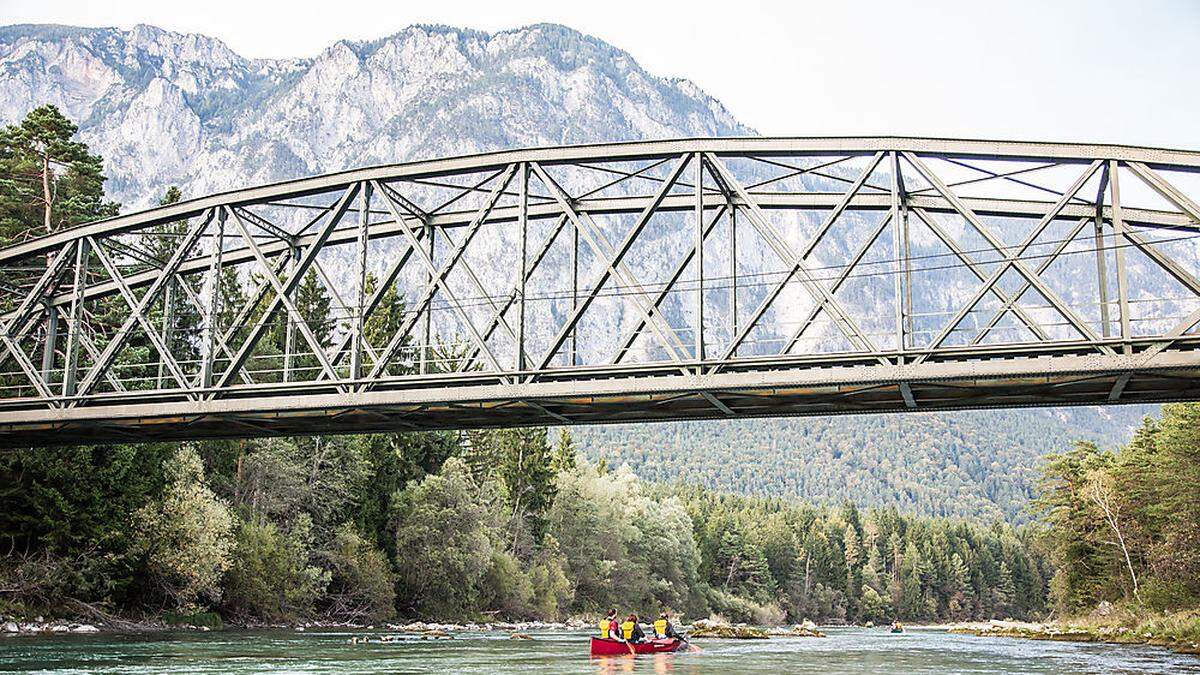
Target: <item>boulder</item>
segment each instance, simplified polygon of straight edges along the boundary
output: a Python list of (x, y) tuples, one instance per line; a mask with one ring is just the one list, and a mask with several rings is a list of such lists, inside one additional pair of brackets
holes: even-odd
[(695, 638), (755, 639), (768, 639), (769, 635), (765, 630), (745, 625), (714, 625), (706, 622), (704, 626), (693, 625), (693, 630), (688, 637)]
[(99, 633), (100, 631), (98, 627), (88, 624), (81, 624), (71, 627), (71, 632), (82, 634)]
[(14, 621), (9, 621), (4, 623), (2, 628), (3, 632), (8, 633), (20, 633), (20, 628)]

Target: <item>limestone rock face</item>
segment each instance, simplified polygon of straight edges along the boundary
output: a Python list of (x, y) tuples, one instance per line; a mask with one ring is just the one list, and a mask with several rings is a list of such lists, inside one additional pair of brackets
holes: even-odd
[(722, 105), (689, 81), (658, 78), (644, 71), (626, 52), (562, 26), (539, 25), (492, 34), (446, 27), (413, 26), (375, 42), (339, 41), (311, 59), (254, 60), (242, 57), (214, 38), (141, 26), (129, 30), (23, 25), (0, 28), (0, 119), (10, 124), (41, 103), (53, 103), (81, 125), (81, 138), (105, 158), (109, 192), (129, 209), (153, 204), (167, 186), (178, 183), (186, 196), (374, 164), (524, 146), (686, 136), (749, 134)]

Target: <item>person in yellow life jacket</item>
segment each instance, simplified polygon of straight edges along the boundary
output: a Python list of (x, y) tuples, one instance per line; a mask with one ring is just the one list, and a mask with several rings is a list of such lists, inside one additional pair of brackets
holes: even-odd
[(599, 625), (600, 635), (598, 636), (602, 639), (616, 639), (618, 628), (615, 609), (610, 609), (606, 616), (600, 620)]
[(630, 614), (626, 621), (621, 624), (621, 634), (623, 639), (627, 642), (637, 643), (643, 641), (645, 637), (644, 632), (639, 623), (638, 618), (635, 614)]
[(653, 625), (655, 638), (662, 639), (677, 637), (674, 627), (669, 620), (669, 612), (663, 611)]

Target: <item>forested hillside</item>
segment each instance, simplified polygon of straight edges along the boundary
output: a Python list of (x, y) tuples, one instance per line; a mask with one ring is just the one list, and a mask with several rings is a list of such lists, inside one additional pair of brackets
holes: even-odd
[(672, 423), (589, 427), (573, 431), (585, 455), (594, 462), (603, 457), (610, 466), (629, 465), (638, 476), (651, 481), (680, 482), (741, 494), (797, 498), (818, 503), (837, 504), (846, 498), (867, 506), (894, 506), (906, 512), (930, 516), (1002, 518), (1025, 523), (1033, 517), (1027, 507), (1041, 473), (1042, 457), (1082, 438), (1108, 449), (1126, 441), (1143, 416), (1155, 411), (1147, 406), (1042, 410), (1026, 412), (996, 411)]

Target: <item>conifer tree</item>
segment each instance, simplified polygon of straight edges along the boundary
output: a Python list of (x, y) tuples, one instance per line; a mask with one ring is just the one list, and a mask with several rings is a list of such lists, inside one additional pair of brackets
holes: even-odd
[(104, 199), (102, 161), (100, 157), (91, 153), (85, 143), (73, 140), (78, 128), (53, 105), (43, 105), (33, 110), (19, 123), (0, 130), (0, 245), (8, 245), (33, 234), (48, 234), (63, 228), (117, 214), (117, 204)]

